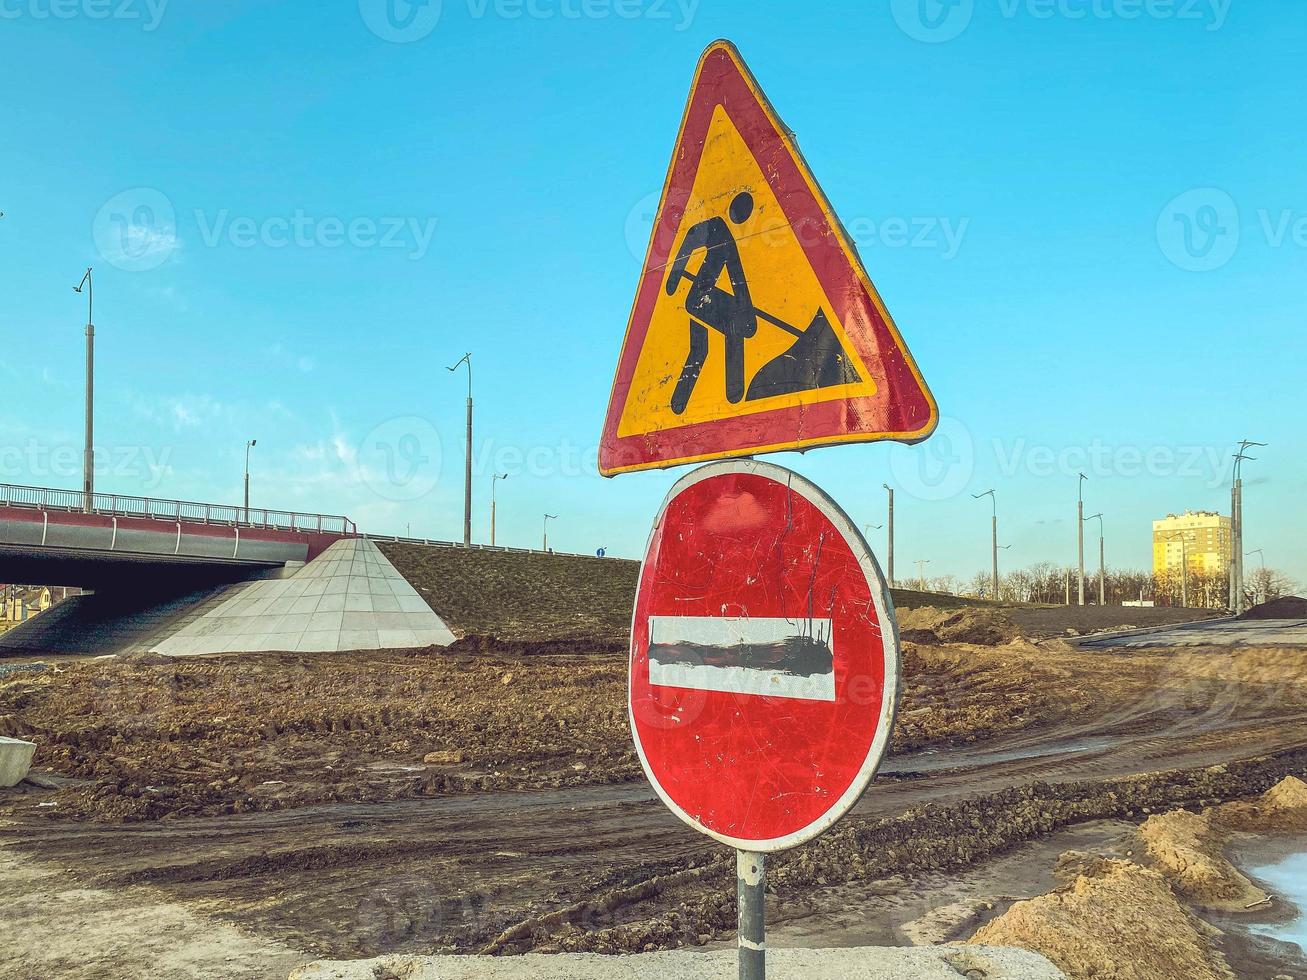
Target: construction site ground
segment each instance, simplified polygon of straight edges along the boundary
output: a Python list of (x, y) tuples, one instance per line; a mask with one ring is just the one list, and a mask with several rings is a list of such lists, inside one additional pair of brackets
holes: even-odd
[[(625, 708), (626, 665), (620, 637), (600, 635), (590, 642), (477, 641), (444, 651), (170, 659), (149, 655), (88, 661), (66, 660), (0, 677), (0, 733), (37, 741), (36, 784), (0, 792), (0, 901), (12, 912), (14, 940), (57, 976), (280, 977), (307, 960), (412, 953), (628, 952), (721, 946), (734, 940), (733, 856), (677, 821), (652, 794), (631, 748)], [(823, 838), (774, 859), (769, 870), (769, 919), (775, 943), (794, 946), (933, 943), (967, 938), (1014, 903), (1052, 888), (1059, 853), (1106, 847), (1155, 812), (1250, 797), (1307, 768), (1307, 646), (1220, 648), (1078, 650), (1056, 636), (1083, 628), (1078, 609), (1023, 629), (1020, 616), (970, 604), (941, 609), (903, 604), (905, 686), (892, 754), (849, 817)], [(1235, 923), (1225, 941), (1234, 963), (1260, 961)], [(1300, 976), (1285, 952), (1281, 972)]]

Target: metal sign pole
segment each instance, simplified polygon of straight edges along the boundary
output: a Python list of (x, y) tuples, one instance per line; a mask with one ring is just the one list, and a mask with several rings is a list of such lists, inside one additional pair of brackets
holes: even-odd
[(764, 854), (739, 850), (737, 854), (737, 892), (739, 980), (765, 980), (765, 972)]

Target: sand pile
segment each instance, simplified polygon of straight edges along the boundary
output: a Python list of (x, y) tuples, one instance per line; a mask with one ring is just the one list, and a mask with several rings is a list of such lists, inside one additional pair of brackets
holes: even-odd
[(1118, 980), (1228, 980), (1234, 976), (1210, 942), (1201, 923), (1179, 902), (1163, 875), (1126, 861), (1102, 861), (1090, 868), (1070, 886), (1032, 900), (1016, 903), (1007, 913), (980, 929), (968, 942), (978, 944), (1017, 946), (1042, 953), (1074, 980), (1109, 977)]
[(1255, 800), (1231, 802), (1208, 812), (1220, 826), (1229, 830), (1243, 832), (1307, 832), (1307, 783), (1290, 775)]
[(1180, 893), (1194, 905), (1231, 910), (1243, 910), (1266, 902), (1269, 896), (1255, 886), (1223, 856), (1230, 834), (1214, 824), (1210, 813), (1198, 814), (1181, 810), (1151, 817), (1139, 829), (1139, 835), (1146, 848), (1148, 856), (1173, 882)]
[(998, 608), (978, 607), (947, 609), (925, 606), (897, 611), (901, 639), (910, 642), (933, 645), (950, 643), (984, 645), (1000, 645), (1019, 638), (1021, 634), (1006, 612)]
[(1188, 905), (1238, 911), (1267, 902), (1268, 898), (1225, 858), (1224, 852), (1233, 832), (1307, 831), (1307, 783), (1288, 775), (1254, 800), (1211, 807), (1199, 813), (1177, 810), (1149, 818), (1137, 831), (1148, 866), (1071, 851), (1063, 855), (1056, 873), (1064, 880), (1075, 875), (1070, 885), (1032, 900), (1014, 904), (1009, 911), (974, 933), (970, 943), (1017, 946), (1045, 954), (1073, 980), (1111, 977), (1120, 980), (1185, 980), (1234, 976), (1210, 939), (1219, 933), (1196, 917)]
[(1238, 617), (1244, 620), (1283, 619), (1307, 619), (1307, 599), (1299, 596), (1286, 596), (1254, 606)]

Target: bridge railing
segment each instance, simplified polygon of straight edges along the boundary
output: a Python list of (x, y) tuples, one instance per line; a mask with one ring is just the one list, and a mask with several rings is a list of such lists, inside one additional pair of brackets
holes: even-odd
[(75, 513), (89, 513), (107, 516), (140, 518), (311, 533), (355, 535), (358, 529), (352, 520), (342, 516), (314, 514), (187, 501), (98, 493), (88, 496), (81, 491), (0, 484), (0, 506)]

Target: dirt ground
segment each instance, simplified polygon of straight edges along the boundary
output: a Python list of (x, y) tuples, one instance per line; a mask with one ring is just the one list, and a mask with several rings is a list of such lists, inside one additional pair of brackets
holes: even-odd
[[(728, 852), (680, 824), (653, 796), (632, 753), (624, 708), (625, 657), (502, 646), (488, 653), (303, 655), (156, 662), (153, 657), (69, 663), (0, 677), (0, 733), (36, 737), (38, 770), (50, 788), (25, 787), (0, 794), (0, 901), (13, 892), (11, 875), (57, 875), (42, 888), (120, 897), (131, 908), (154, 904), (207, 920), (231, 942), (235, 964), (253, 948), (306, 957), (434, 952), (630, 951), (728, 942), (734, 930), (733, 862)], [(1083, 652), (1055, 640), (1029, 640), (1000, 621), (966, 622), (923, 611), (905, 619), (905, 691), (892, 753), (870, 791), (834, 832), (775, 859), (769, 870), (769, 917), (836, 945), (885, 941), (882, 927), (850, 913), (848, 901), (908, 898), (893, 942), (950, 940), (1011, 904), (987, 885), (925, 909), (909, 898), (922, 881), (982, 877), (1016, 850), (1089, 826), (1143, 823), (1151, 814), (1255, 796), (1307, 765), (1307, 649)], [(1047, 869), (1040, 866), (1022, 897), (1045, 890)], [(36, 910), (23, 927), (49, 945)], [(228, 976), (217, 967), (176, 976)], [(171, 976), (154, 967), (122, 976)]]
[[(76, 780), (40, 803), (43, 818), (86, 818), (110, 822), (253, 812), (328, 803), (370, 803), (462, 793), (604, 785), (644, 779), (631, 744), (625, 707), (626, 655), (540, 655), (529, 650), (516, 656), (396, 652), (173, 659), (149, 655), (60, 664), (0, 679), (0, 734), (29, 738), (39, 745), (35, 766)], [(1089, 704), (1091, 688), (1068, 683), (1073, 673), (1032, 645), (998, 649), (908, 645), (904, 658), (906, 681), (894, 743), (901, 751), (964, 744), (1053, 722)], [(33, 804), (20, 798), (13, 806), (24, 812)], [(1011, 667), (1021, 661), (1020, 680)]]

